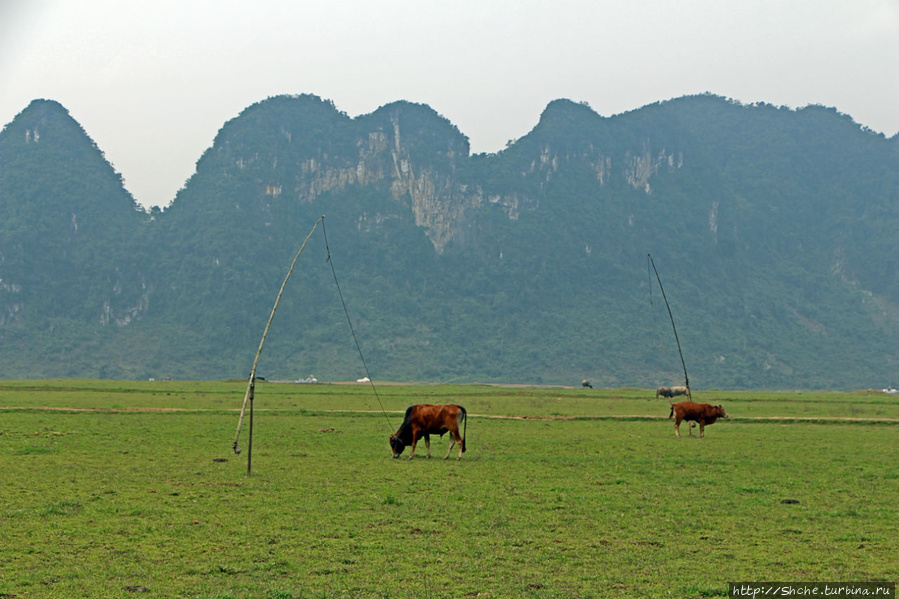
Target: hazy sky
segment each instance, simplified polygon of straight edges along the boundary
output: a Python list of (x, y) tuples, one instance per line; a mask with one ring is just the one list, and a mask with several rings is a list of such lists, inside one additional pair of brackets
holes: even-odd
[(888, 137), (899, 131), (899, 0), (314, 0), (0, 0), (0, 125), (8, 123), (36, 97), (61, 102), (105, 153), (140, 204), (168, 206), (221, 126), (251, 104), (273, 95), (311, 93), (331, 100), (350, 117), (368, 113), (399, 99), (428, 104), (468, 135), (473, 152), (494, 152), (534, 128), (544, 107), (557, 97), (586, 102), (606, 117), (658, 101), (706, 91), (746, 102), (762, 101), (796, 108), (815, 103), (833, 107)]

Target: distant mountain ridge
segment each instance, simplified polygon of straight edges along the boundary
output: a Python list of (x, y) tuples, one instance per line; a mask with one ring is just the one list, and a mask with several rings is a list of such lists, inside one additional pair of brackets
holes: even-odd
[[(899, 137), (883, 138), (832, 109), (815, 106), (799, 110), (735, 103), (713, 95), (683, 97), (608, 118), (569, 100), (551, 101), (532, 130), (499, 153), (471, 155), (466, 135), (428, 106), (399, 101), (353, 119), (315, 95), (273, 97), (253, 105), (223, 126), (184, 187), (166, 210), (142, 211), (94, 143), (58, 102), (35, 100), (0, 132), (0, 377), (220, 378), (246, 376), (274, 297), (301, 239), (323, 213), (332, 260), (375, 380), (482, 381), (576, 384), (584, 377), (601, 386), (655, 386), (683, 379), (669, 324), (647, 269), (647, 254), (653, 254), (671, 303), (694, 388), (863, 388), (896, 383), (899, 375)], [(356, 379), (362, 371), (320, 239), (311, 242), (283, 299), (259, 371), (273, 378)]]

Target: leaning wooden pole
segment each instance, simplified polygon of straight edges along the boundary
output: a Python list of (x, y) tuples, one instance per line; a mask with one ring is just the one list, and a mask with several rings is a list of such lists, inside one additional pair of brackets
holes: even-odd
[(323, 216), (318, 219), (305, 239), (293, 260), (278, 293), (264, 331), (252, 366), (242, 407), (233, 444), (233, 451), (238, 455), (241, 451), (238, 442), (248, 403), (250, 407), (250, 413), (247, 460), (247, 475), (251, 475), (252, 441), (253, 411), (253, 403), (255, 391), (255, 377), (259, 359), (274, 316), (287, 283), (300, 256), (317, 227), (325, 217)]
[(648, 255), (648, 259), (655, 273), (669, 316), (681, 361), (685, 378), (685, 386), (689, 389), (690, 386), (684, 359), (676, 328), (671, 310), (658, 272), (650, 253)]

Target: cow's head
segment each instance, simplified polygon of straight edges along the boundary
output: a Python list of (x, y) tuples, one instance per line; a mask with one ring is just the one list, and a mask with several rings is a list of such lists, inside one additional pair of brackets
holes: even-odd
[(398, 458), (403, 452), (405, 448), (405, 443), (395, 434), (391, 434), (389, 440), (389, 441), (393, 454), (393, 458)]
[(724, 419), (729, 418), (728, 414), (727, 414), (722, 405), (719, 405), (715, 406), (715, 416), (718, 418), (722, 418)]

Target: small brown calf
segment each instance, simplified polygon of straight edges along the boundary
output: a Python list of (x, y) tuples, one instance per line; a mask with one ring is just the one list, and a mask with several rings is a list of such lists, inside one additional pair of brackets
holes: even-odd
[[(676, 404), (672, 403), (669, 418), (676, 417), (674, 425), (677, 437), (680, 438), (679, 427), (680, 423), (684, 420), (698, 422), (700, 426), (700, 437), (704, 438), (704, 428), (706, 424), (711, 425), (719, 418), (728, 418), (729, 416), (721, 405), (714, 406), (706, 403), (698, 403), (690, 401), (683, 401)], [(692, 429), (689, 434), (692, 436)]]

